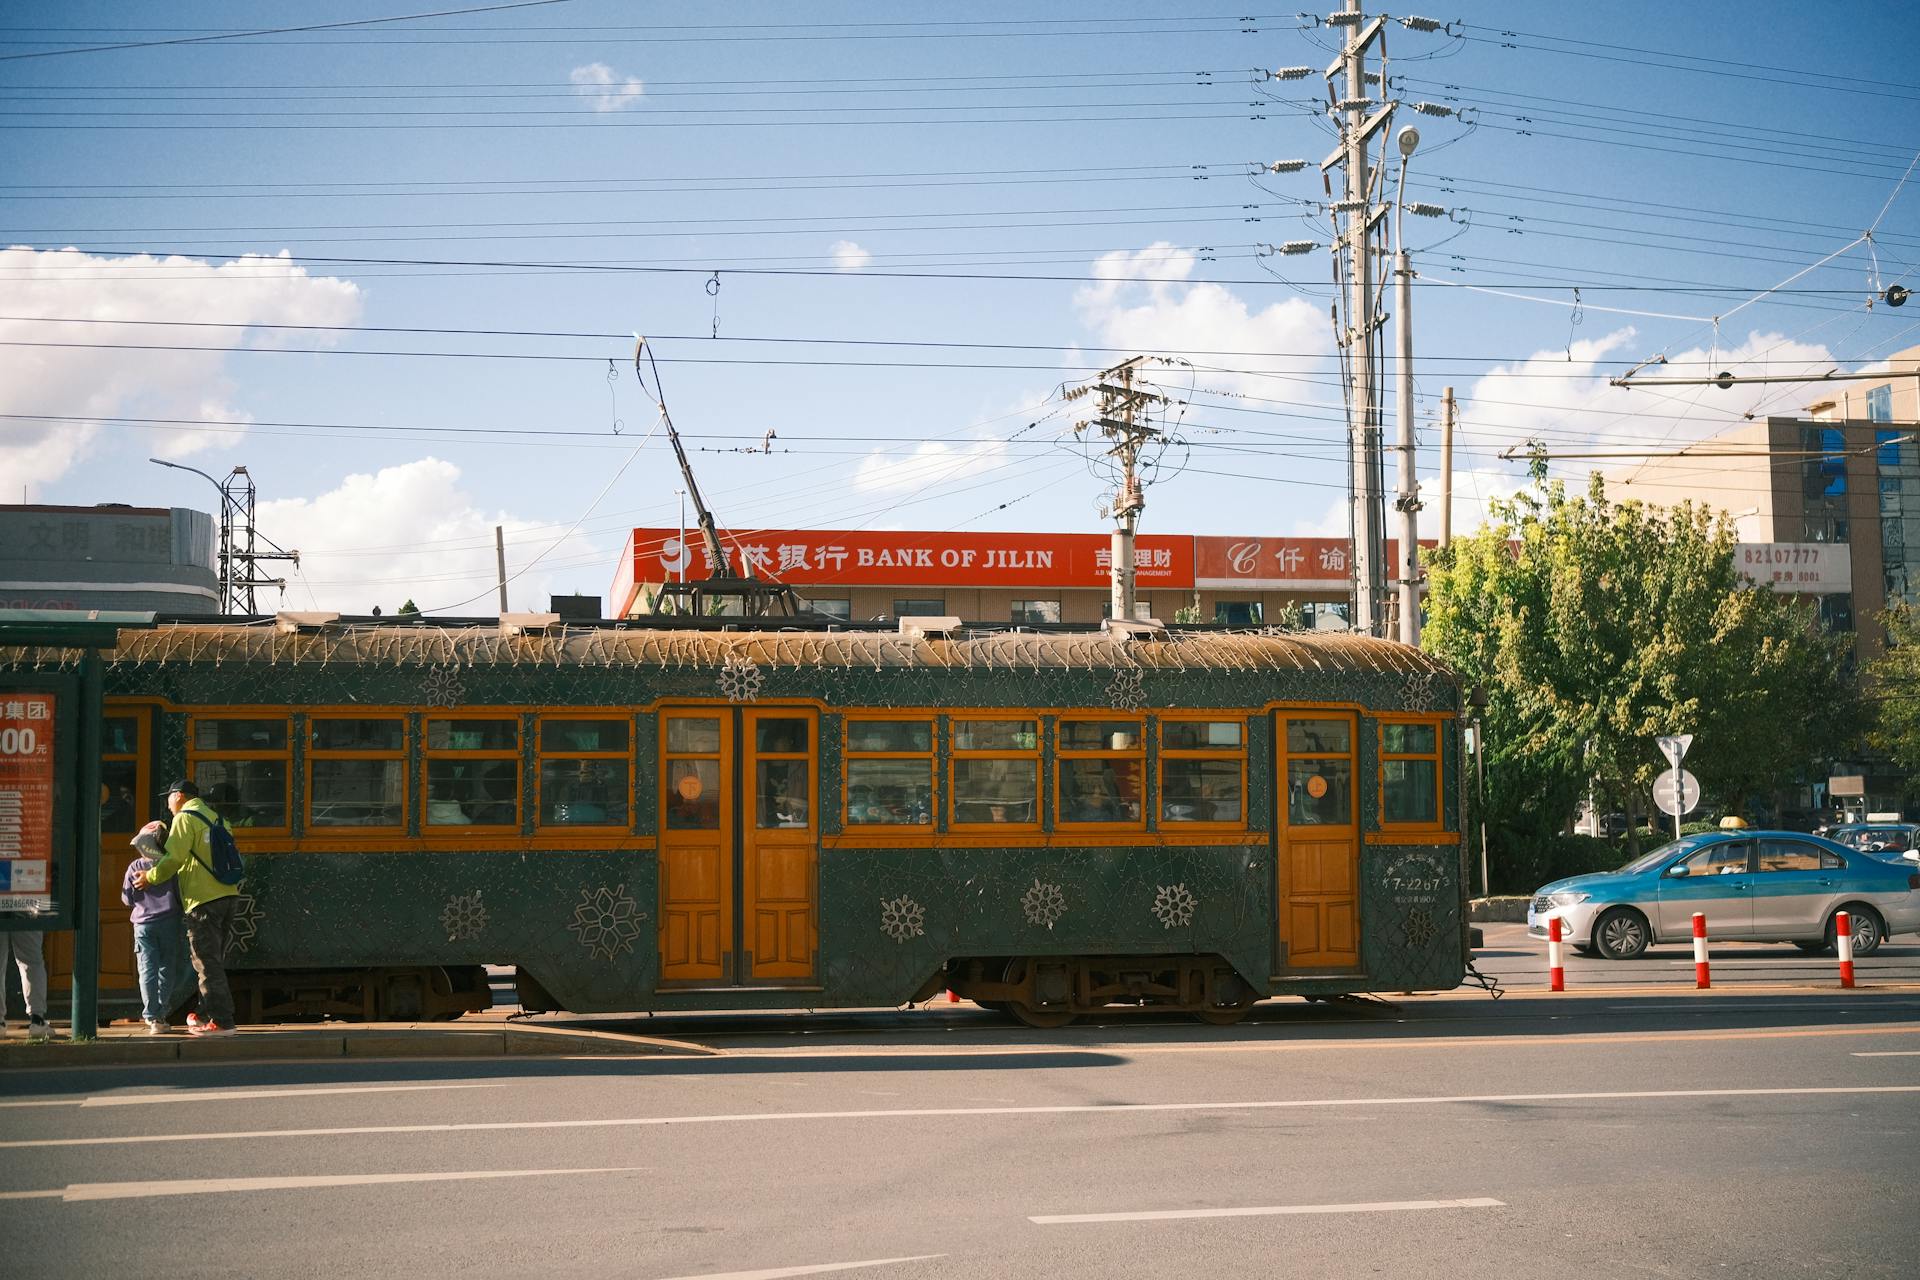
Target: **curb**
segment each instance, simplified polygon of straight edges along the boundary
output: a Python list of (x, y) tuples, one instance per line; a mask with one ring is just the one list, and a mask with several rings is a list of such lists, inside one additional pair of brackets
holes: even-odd
[(81, 1044), (64, 1038), (38, 1042), (11, 1040), (0, 1042), (0, 1068), (46, 1069), (79, 1066), (117, 1066), (171, 1063), (231, 1063), (348, 1058), (489, 1058), (531, 1056), (720, 1056), (717, 1050), (682, 1041), (582, 1030), (528, 1027), (418, 1028), (398, 1024), (322, 1030), (262, 1028), (215, 1039), (198, 1039), (183, 1035), (156, 1037), (107, 1036)]

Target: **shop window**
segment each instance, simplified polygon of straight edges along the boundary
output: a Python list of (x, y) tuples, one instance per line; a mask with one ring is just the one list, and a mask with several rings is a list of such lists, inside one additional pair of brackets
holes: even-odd
[(843, 621), (851, 620), (851, 600), (846, 598), (812, 597), (807, 602), (807, 606), (816, 613)]
[(931, 825), (933, 804), (933, 724), (928, 719), (848, 719), (846, 727), (846, 825)]
[[(1150, 600), (1136, 598), (1134, 606), (1134, 619), (1138, 621), (1152, 621), (1152, 608)], [(1102, 603), (1102, 620), (1108, 620), (1112, 619), (1112, 602), (1110, 596)]]
[(406, 800), (405, 720), (402, 716), (342, 717), (315, 714), (308, 719), (307, 778), (307, 827), (312, 828), (401, 828), (405, 826)]
[(556, 717), (541, 717), (538, 729), (538, 795), (537, 824), (542, 827), (629, 827), (632, 766), (630, 723), (623, 719)]
[(283, 831), (289, 828), (289, 783), (291, 775), (290, 724), (286, 717), (229, 717), (198, 715), (190, 717), (188, 731), (188, 770), (209, 806), (216, 810), (231, 827), (252, 827)]
[(930, 617), (948, 616), (945, 600), (937, 598), (904, 598), (893, 600), (893, 616), (897, 618), (925, 616)]
[(1160, 821), (1165, 824), (1224, 823), (1239, 825), (1245, 822), (1245, 724), (1239, 720), (1162, 719), (1160, 723)]
[(1058, 823), (1141, 825), (1144, 808), (1144, 749), (1141, 721), (1135, 719), (1061, 720), (1056, 755), (1057, 778), (1056, 795)]
[(1381, 775), (1381, 824), (1435, 826), (1439, 821), (1439, 789), (1440, 767), (1438, 724), (1434, 722), (1388, 722), (1380, 725)]
[(1016, 625), (1032, 625), (1055, 624), (1061, 622), (1061, 602), (1057, 599), (1016, 599), (1011, 602), (1010, 622)]
[(1216, 601), (1214, 622), (1234, 627), (1253, 627), (1263, 625), (1263, 607), (1260, 601)]
[(956, 719), (953, 723), (952, 798), (955, 827), (1038, 827), (1039, 738), (1037, 721), (1030, 719)]
[(425, 824), (430, 827), (470, 827), (512, 829), (519, 826), (520, 764), (518, 717), (428, 717), (425, 738), (426, 796)]

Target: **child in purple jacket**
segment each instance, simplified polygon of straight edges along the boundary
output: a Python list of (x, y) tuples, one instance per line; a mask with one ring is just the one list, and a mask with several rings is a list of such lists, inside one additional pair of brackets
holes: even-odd
[(143, 883), (145, 874), (163, 854), (168, 825), (154, 820), (141, 829), (131, 842), (140, 854), (128, 868), (120, 896), (131, 910), (144, 1024), (149, 1036), (168, 1034), (168, 1016), (185, 972), (185, 927), (177, 880), (171, 879), (154, 886)]

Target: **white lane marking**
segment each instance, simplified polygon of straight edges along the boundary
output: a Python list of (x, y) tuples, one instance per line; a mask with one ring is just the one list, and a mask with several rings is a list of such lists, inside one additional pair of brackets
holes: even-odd
[(802, 1265), (759, 1270), (722, 1273), (704, 1273), (700, 1275), (676, 1277), (671, 1280), (780, 1280), (785, 1277), (793, 1277), (884, 1266), (945, 1257), (944, 1253), (836, 1263)]
[(1920, 1051), (1856, 1051), (1851, 1053), (1851, 1056), (1868, 1057), (1920, 1056)]
[(680, 1125), (838, 1120), (1057, 1115), (1118, 1115), (1207, 1111), (1318, 1109), (1361, 1107), (1538, 1104), (1560, 1102), (1897, 1094), (1920, 1093), (1920, 1085), (1706, 1089), (1342, 1098), (1257, 1101), (1087, 1104), (713, 1114), (525, 1121), (501, 1121), (212, 1132), (177, 1132), (140, 1135), (0, 1141), (0, 1150), (78, 1147), (275, 1138), (653, 1127)]
[(409, 1183), (482, 1180), (569, 1175), (601, 1174), (644, 1171), (643, 1167), (607, 1167), (337, 1175), (288, 1176), (216, 1179), (178, 1179), (174, 1180), (70, 1184), (62, 1189), (7, 1193), (4, 1198), (16, 1199), (60, 1197), (66, 1203), (171, 1196), (287, 1190), (304, 1190)]
[(1495, 1198), (1478, 1198), (1308, 1205), (1271, 1206), (1030, 1216), (1029, 1221), (1042, 1225), (1052, 1225), (1205, 1218), (1365, 1213), (1449, 1209), (1504, 1207), (1506, 1203)]
[(0, 1102), (0, 1108), (76, 1106), (85, 1108), (220, 1101), (263, 1098), (274, 1099), (326, 1095), (494, 1088), (504, 1087), (506, 1082), (480, 1082), (475, 1083), (395, 1085), (375, 1085), (214, 1091), (200, 1092), (188, 1090), (122, 1095), (90, 1095), (84, 1098), (36, 1100)]

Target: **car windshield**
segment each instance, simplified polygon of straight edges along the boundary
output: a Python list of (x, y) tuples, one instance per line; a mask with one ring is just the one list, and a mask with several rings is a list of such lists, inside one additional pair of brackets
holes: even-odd
[(1908, 829), (1896, 827), (1853, 827), (1841, 829), (1833, 833), (1832, 838), (1851, 848), (1864, 851), (1871, 850), (1904, 851), (1911, 847), (1912, 840)]
[(1690, 841), (1671, 841), (1619, 868), (1619, 873), (1628, 874), (1641, 872), (1651, 868), (1678, 852), (1692, 848), (1696, 842)]

